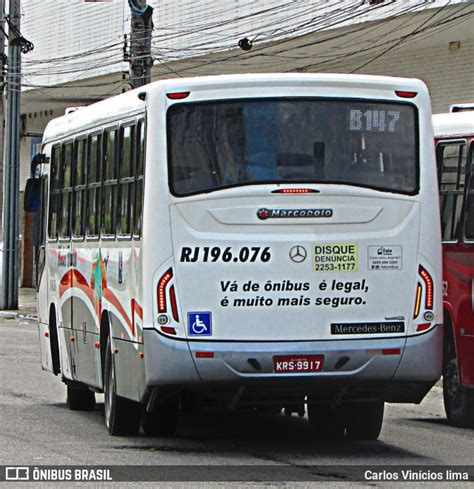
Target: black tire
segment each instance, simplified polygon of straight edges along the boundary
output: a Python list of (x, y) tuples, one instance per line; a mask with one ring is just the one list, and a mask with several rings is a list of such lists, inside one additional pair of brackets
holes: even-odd
[(383, 422), (384, 410), (384, 402), (380, 401), (376, 401), (374, 402), (365, 402), (350, 404), (346, 405), (346, 433), (348, 438), (354, 440), (363, 440), (372, 441), (377, 440), (380, 434)]
[(328, 403), (314, 403), (308, 402), (307, 409), (309, 422), (314, 430), (316, 438), (320, 439), (335, 440), (341, 440), (344, 438), (345, 430), (345, 419), (343, 407), (332, 408)]
[(116, 384), (112, 358), (111, 345), (109, 336), (107, 343), (105, 358), (104, 375), (104, 402), (105, 424), (110, 434), (114, 436), (130, 436), (137, 435), (140, 427), (141, 411), (141, 405), (134, 401), (121, 397), (116, 394)]
[(96, 403), (95, 394), (94, 392), (88, 389), (89, 388), (80, 382), (68, 381), (67, 384), (67, 404), (70, 410), (77, 411), (90, 411), (94, 409)]
[(443, 366), (443, 395), (445, 410), (449, 423), (455, 426), (466, 427), (474, 427), (474, 389), (470, 389), (465, 387), (459, 383), (459, 378), (455, 347), (452, 336), (448, 336), (445, 341), (445, 352)]
[(158, 405), (150, 412), (145, 411), (143, 415), (142, 424), (144, 432), (148, 436), (173, 436), (176, 430), (178, 419), (178, 414), (179, 398), (175, 396), (164, 402)]
[(52, 363), (52, 370), (54, 375), (58, 375), (61, 371), (59, 350), (58, 333), (57, 327), (56, 316), (54, 311), (53, 306), (51, 306), (49, 326), (50, 339), (50, 343)]

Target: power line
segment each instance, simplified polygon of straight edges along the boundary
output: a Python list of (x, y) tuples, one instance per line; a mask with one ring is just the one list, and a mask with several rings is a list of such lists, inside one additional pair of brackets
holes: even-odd
[(409, 38), (416, 34), (421, 28), (429, 23), (433, 19), (437, 16), (450, 4), (450, 0), (439, 10), (435, 11), (436, 12), (425, 21), (420, 24), (417, 28), (408, 34), (403, 36), (396, 42), (391, 46), (390, 46), (382, 52), (375, 56), (370, 60), (361, 65), (355, 69), (350, 72), (355, 73), (361, 69), (367, 66), (377, 59), (378, 59), (407, 40)]
[[(346, 31), (333, 35), (329, 35), (323, 39), (319, 39), (302, 44), (294, 45), (293, 43), (288, 47), (284, 47), (289, 40), (280, 41), (276, 43), (267, 46), (263, 46), (250, 56), (246, 53), (229, 55), (215, 59), (196, 62), (191, 66), (180, 68), (174, 71), (181, 73), (188, 71), (189, 73), (198, 68), (210, 66), (217, 63), (234, 62), (239, 58), (247, 60), (261, 56), (277, 56), (282, 53), (322, 44), (331, 40), (346, 36), (349, 33)], [(335, 56), (322, 63), (314, 63), (301, 66), (296, 69), (306, 69), (312, 67), (317, 67), (338, 60), (359, 54), (364, 50), (357, 50), (357, 51)], [(370, 29), (379, 28), (379, 23), (376, 26), (363, 24), (350, 31), (351, 32), (358, 32)], [(381, 48), (382, 44), (371, 41), (374, 44), (365, 49), (367, 51)], [(274, 48), (276, 44), (284, 46), (280, 51), (269, 53), (264, 52)], [(434, 28), (439, 25), (445, 25), (448, 21), (443, 20), (432, 26), (429, 26), (421, 31)], [(398, 17), (398, 14), (383, 21), (386, 23)], [(455, 16), (451, 20), (452, 23), (460, 17)], [(419, 28), (412, 36), (420, 34)], [(469, 7), (464, 7), (456, 12), (461, 11)], [(406, 10), (413, 10), (413, 6)], [(388, 41), (390, 43), (399, 39)], [(473, 14), (468, 12), (466, 16)], [(293, 71), (295, 68), (286, 71)]]

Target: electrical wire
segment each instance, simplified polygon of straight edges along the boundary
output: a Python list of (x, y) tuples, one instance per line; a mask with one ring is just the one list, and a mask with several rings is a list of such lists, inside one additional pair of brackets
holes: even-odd
[[(187, 71), (191, 72), (199, 68), (208, 67), (213, 64), (220, 63), (224, 63), (228, 61), (233, 61), (240, 56), (238, 54), (233, 56), (227, 56), (211, 60), (207, 60), (175, 70), (176, 71), (181, 73)], [(329, 37), (322, 40), (318, 40), (283, 49), (278, 52), (270, 54), (270, 56), (278, 55), (282, 52), (286, 52), (290, 50), (294, 50), (316, 45), (321, 44), (328, 41), (331, 37)], [(419, 34), (421, 32), (452, 22), (456, 21), (458, 17), (454, 16), (446, 21), (442, 20), (434, 26), (427, 26), (427, 28), (413, 32), (407, 39)], [(333, 57), (333, 60), (328, 61), (338, 60), (359, 54), (362, 51), (358, 50), (357, 51)], [(275, 44), (263, 47), (253, 55), (254, 58), (258, 56), (264, 56), (269, 54), (260, 52), (273, 48), (274, 48)], [(296, 69), (305, 69), (307, 68), (321, 65), (321, 63), (316, 64), (304, 65), (286, 71), (293, 71)], [(361, 31), (373, 28), (373, 26), (362, 25), (360, 28), (354, 29), (357, 31)], [(367, 50), (378, 49), (381, 45), (380, 43), (376, 44), (365, 49)], [(344, 36), (348, 33), (337, 33), (333, 38)], [(472, 15), (474, 12), (468, 12), (462, 17)], [(278, 43), (284, 45), (284, 42), (283, 42)], [(470, 7), (468, 6), (460, 10)], [(242, 55), (245, 56), (246, 52)]]
[[(369, 54), (372, 60), (366, 58), (356, 71), (404, 43), (437, 27), (425, 25), (430, 19), (403, 36), (383, 42), (376, 35), (378, 29), (405, 14), (411, 13), (426, 7), (426, 1), (396, 5), (394, 0), (380, 4), (367, 9), (364, 0), (340, 2), (333, 8), (328, 8), (327, 1), (315, 1), (308, 5), (292, 1), (280, 2), (274, 6), (262, 8), (255, 2), (242, 3), (240, 10), (253, 9), (243, 14), (216, 20), (215, 10), (170, 24), (164, 29), (157, 27), (157, 33), (152, 36), (152, 54), (162, 71), (180, 77), (185, 73), (193, 73), (205, 68), (231, 62), (244, 66), (258, 62), (260, 67), (273, 67), (278, 59), (297, 63), (298, 60), (313, 61), (286, 71), (302, 70), (333, 65), (343, 60), (358, 59)], [(80, 79), (108, 69), (114, 66), (119, 72), (124, 70), (123, 41), (117, 40), (82, 51), (50, 58), (24, 57), (23, 67), (28, 88), (67, 87), (61, 80)], [(244, 35), (259, 39), (259, 44), (250, 52), (236, 51), (236, 38)], [(327, 44), (332, 46), (330, 51), (322, 50), (313, 54), (300, 54), (303, 50)], [(381, 17), (375, 25), (360, 20), (362, 14), (370, 14), (374, 18)], [(52, 85), (31, 80), (36, 78), (57, 78)], [(327, 31), (322, 38), (305, 41), (305, 36), (318, 34), (323, 31)], [(136, 32), (136, 39), (143, 39), (147, 31)], [(433, 19), (449, 4), (450, 0), (441, 9), (437, 9)], [(343, 31), (331, 32), (340, 26), (348, 26)], [(99, 85), (85, 83), (77, 86), (92, 87)], [(348, 54), (344, 52), (349, 42), (352, 49)], [(374, 38), (368, 41), (364, 38), (373, 32)], [(335, 47), (330, 44), (337, 40), (342, 41)], [(152, 78), (162, 77), (164, 73), (157, 73)], [(208, 59), (200, 59), (209, 54), (214, 55)], [(37, 6), (42, 2), (29, 1)], [(396, 25), (390, 32), (397, 30)], [(362, 48), (355, 50), (356, 45)]]

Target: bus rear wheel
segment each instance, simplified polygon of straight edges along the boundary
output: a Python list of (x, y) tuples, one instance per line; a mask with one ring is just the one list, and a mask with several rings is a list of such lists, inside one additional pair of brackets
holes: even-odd
[(151, 412), (145, 411), (143, 415), (142, 424), (145, 434), (149, 436), (173, 436), (176, 430), (178, 419), (179, 396), (174, 396), (173, 397), (155, 406)]
[(456, 426), (465, 427), (474, 427), (474, 389), (469, 389), (460, 384), (459, 380), (456, 356), (453, 348), (448, 348), (448, 354), (443, 366), (443, 396), (445, 409), (449, 423)]
[(372, 441), (377, 440), (380, 434), (383, 422), (384, 410), (384, 402), (380, 401), (375, 401), (371, 402), (363, 402), (346, 405), (346, 434), (349, 439), (356, 440), (361, 440)]
[(319, 439), (325, 439), (340, 440), (344, 438), (345, 428), (345, 419), (343, 407), (332, 408), (329, 403), (311, 403), (309, 400), (307, 407), (309, 424), (314, 428), (315, 436)]
[(116, 381), (113, 363), (110, 336), (107, 340), (104, 371), (104, 404), (105, 424), (110, 434), (116, 436), (132, 436), (138, 434), (141, 416), (141, 405), (134, 401), (121, 397), (116, 394)]
[(95, 398), (95, 394), (93, 391), (89, 390), (87, 386), (79, 382), (67, 380), (67, 404), (70, 410), (77, 411), (90, 411), (94, 409), (96, 402)]

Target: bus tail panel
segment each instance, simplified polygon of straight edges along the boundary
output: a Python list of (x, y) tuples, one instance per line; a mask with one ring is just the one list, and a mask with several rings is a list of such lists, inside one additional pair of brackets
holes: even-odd
[[(221, 199), (202, 199), (170, 206), (174, 254), (174, 290), (181, 324), (180, 333), (193, 340), (220, 341), (305, 341), (404, 337), (416, 331), (418, 322), (423, 321), (423, 297), (428, 288), (419, 276), (418, 230), (419, 226), (419, 205), (414, 201), (385, 197), (378, 199), (361, 196), (355, 195), (273, 196)], [(419, 281), (422, 287), (418, 295), (418, 320), (413, 321)]]

